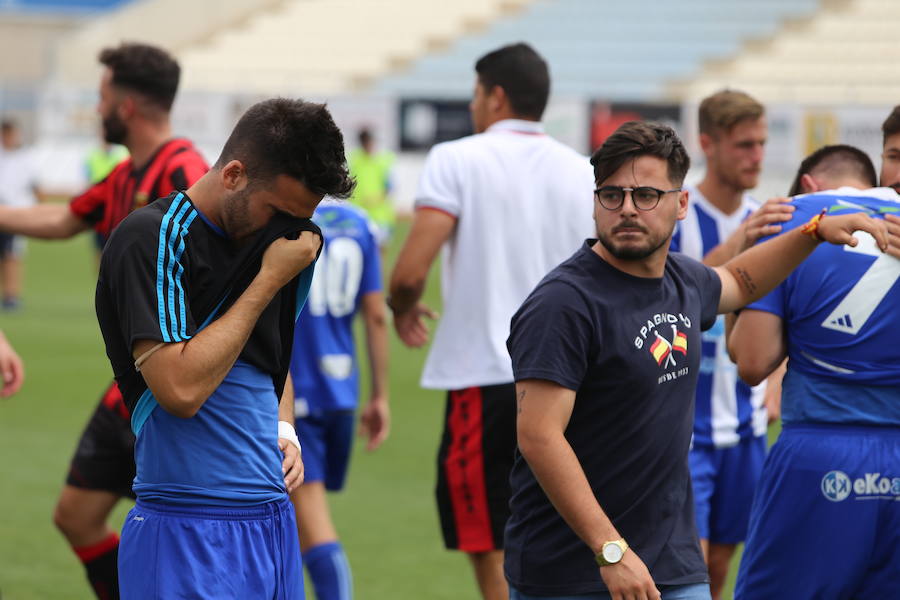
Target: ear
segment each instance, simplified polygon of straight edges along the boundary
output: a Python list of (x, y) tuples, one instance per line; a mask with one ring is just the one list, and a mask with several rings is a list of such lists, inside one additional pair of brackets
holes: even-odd
[(504, 89), (498, 85), (494, 85), (488, 96), (488, 106), (491, 112), (500, 112), (507, 108), (509, 100)]
[(814, 193), (820, 191), (820, 187), (816, 181), (812, 176), (808, 174), (801, 175), (800, 186), (803, 193)]
[(239, 191), (246, 187), (247, 181), (246, 171), (242, 162), (236, 159), (231, 159), (220, 171), (220, 178), (225, 189), (231, 191)]
[(677, 208), (677, 215), (676, 213), (677, 220), (681, 220), (685, 219), (687, 214), (688, 208), (689, 196), (689, 192), (685, 189), (678, 193)]
[(132, 95), (126, 94), (122, 96), (121, 101), (117, 104), (116, 109), (118, 116), (121, 120), (126, 121), (135, 115), (137, 111), (137, 106), (135, 98)]
[(699, 138), (700, 146), (702, 151), (707, 157), (712, 150), (715, 143), (715, 141), (712, 136), (706, 133), (700, 133)]

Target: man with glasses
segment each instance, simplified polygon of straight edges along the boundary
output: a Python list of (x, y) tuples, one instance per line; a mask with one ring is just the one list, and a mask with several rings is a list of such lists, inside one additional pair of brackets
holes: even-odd
[[(702, 334), (702, 359), (698, 379), (692, 449), (689, 456), (699, 536), (709, 570), (712, 596), (716, 600), (721, 596), (736, 545), (745, 540), (751, 503), (766, 454), (767, 404), (772, 407), (772, 418), (776, 415), (780, 388), (781, 369), (775, 373), (770, 388), (763, 384), (752, 387), (740, 379), (725, 347), (725, 317), (720, 315), (712, 328)], [(778, 222), (790, 218), (793, 205), (774, 200), (760, 207), (746, 191), (757, 187), (767, 135), (767, 125), (763, 106), (744, 92), (725, 89), (704, 99), (698, 111), (700, 145), (706, 160), (706, 173), (697, 186), (687, 186), (689, 205), (685, 219), (677, 224), (671, 248), (709, 266), (718, 266), (753, 244), (760, 236), (778, 231)]]
[(621, 126), (593, 155), (597, 199), (594, 212), (597, 235), (542, 280), (513, 318), (508, 343), (516, 382), (518, 449), (512, 473), (511, 516), (507, 525), (505, 566), (512, 600), (561, 599), (697, 600), (710, 598), (707, 571), (695, 529), (694, 510), (687, 459), (692, 434), (694, 396), (701, 357), (701, 331), (713, 326), (717, 313), (729, 313), (765, 295), (822, 242), (857, 245), (851, 233), (859, 229), (872, 232), (883, 252), (889, 246), (885, 223), (860, 214), (813, 218), (803, 227), (741, 253), (721, 267), (710, 268), (669, 248), (675, 224), (688, 213), (688, 196), (681, 188), (690, 160), (673, 129), (656, 123), (629, 122)]

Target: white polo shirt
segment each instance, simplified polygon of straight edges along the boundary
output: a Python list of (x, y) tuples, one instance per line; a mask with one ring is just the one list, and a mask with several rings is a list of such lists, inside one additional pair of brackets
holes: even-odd
[(539, 281), (558, 264), (575, 253), (586, 238), (596, 236), (593, 215), (593, 171), (588, 158), (544, 134), (540, 122), (505, 119), (492, 125), (483, 133), (434, 146), (427, 157), (415, 204), (417, 209), (429, 208), (443, 211), (457, 218), (456, 228), (442, 252), (442, 314), (421, 380), (422, 387), (448, 390), (513, 382), (511, 362), (505, 345), (511, 317)]
[(36, 198), (34, 192), (38, 179), (38, 171), (37, 162), (33, 152), (26, 147), (14, 150), (0, 150), (0, 205), (15, 207), (27, 207), (36, 203)]

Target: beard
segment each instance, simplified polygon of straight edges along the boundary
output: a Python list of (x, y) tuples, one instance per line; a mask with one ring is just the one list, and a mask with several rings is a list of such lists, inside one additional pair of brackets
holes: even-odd
[(102, 119), (102, 126), (104, 139), (107, 143), (114, 144), (124, 144), (126, 140), (128, 132), (126, 124), (113, 112)]
[(645, 234), (649, 231), (636, 223), (626, 222), (613, 227), (609, 235), (598, 228), (597, 233), (598, 239), (610, 254), (616, 258), (622, 260), (642, 260), (652, 255), (668, 241), (669, 235), (661, 236), (649, 236), (645, 243), (638, 246), (628, 245), (617, 245), (612, 239), (612, 235), (622, 228), (636, 228)]
[(223, 208), (223, 228), (228, 235), (232, 240), (239, 241), (255, 233), (249, 217), (249, 200), (250, 192), (247, 187), (242, 190), (235, 193), (225, 201)]

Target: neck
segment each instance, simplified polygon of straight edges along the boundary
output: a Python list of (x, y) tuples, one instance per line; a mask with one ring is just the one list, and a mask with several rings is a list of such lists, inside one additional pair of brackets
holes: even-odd
[(135, 124), (125, 144), (129, 151), (133, 163), (137, 169), (142, 168), (162, 145), (172, 137), (171, 128), (168, 118), (163, 122), (158, 123), (152, 122), (144, 122)]
[(706, 175), (697, 188), (710, 203), (722, 212), (726, 214), (731, 214), (740, 208), (745, 189), (737, 189), (733, 186), (725, 182), (710, 171), (707, 171)]
[(221, 197), (216, 191), (217, 183), (215, 180), (217, 171), (212, 168), (185, 192), (195, 207), (210, 221), (220, 228), (224, 229), (223, 225)]
[(592, 247), (593, 251), (597, 254), (606, 262), (615, 268), (632, 276), (644, 278), (663, 278), (669, 245), (668, 241), (651, 255), (643, 259), (637, 259), (631, 260), (618, 258), (611, 254), (599, 240)]

